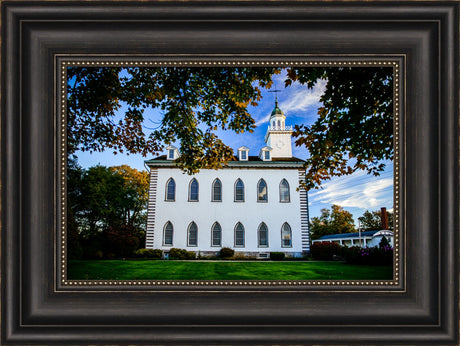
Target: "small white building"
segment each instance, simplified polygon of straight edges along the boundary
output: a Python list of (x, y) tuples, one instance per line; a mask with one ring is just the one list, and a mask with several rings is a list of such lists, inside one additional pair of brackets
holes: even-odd
[(392, 248), (393, 246), (393, 232), (389, 230), (383, 230), (379, 231), (376, 230), (372, 231), (365, 231), (361, 232), (337, 234), (327, 235), (320, 238), (312, 241), (312, 244), (316, 243), (327, 242), (333, 242), (345, 246), (349, 247), (353, 246), (368, 247), (372, 247), (379, 246), (381, 239), (385, 236), (389, 243)]
[(250, 156), (250, 149), (244, 146), (239, 148), (236, 157), (220, 170), (212, 170), (204, 169), (193, 175), (184, 174), (173, 162), (180, 154), (176, 147), (171, 146), (167, 148), (167, 154), (145, 162), (150, 172), (150, 183), (146, 241), (146, 248), (163, 250), (165, 254), (172, 248), (180, 248), (206, 255), (216, 255), (222, 247), (228, 247), (243, 255), (264, 258), (268, 257), (270, 252), (283, 252), (289, 257), (298, 257), (309, 252), (309, 240), (308, 199), (306, 190), (298, 190), (299, 182), (304, 176), (303, 160), (293, 157), (291, 140), (292, 126), (285, 126), (285, 116), (276, 103), (271, 116), (265, 139), (266, 145), (258, 151), (258, 156)]

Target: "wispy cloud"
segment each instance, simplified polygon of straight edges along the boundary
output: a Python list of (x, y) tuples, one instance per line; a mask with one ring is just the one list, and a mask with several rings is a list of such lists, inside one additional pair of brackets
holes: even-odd
[[(284, 90), (289, 92), (285, 94), (281, 93), (279, 98), (284, 98), (279, 102), (279, 106), (286, 115), (296, 112), (298, 117), (299, 116), (298, 112), (303, 112), (313, 107), (320, 107), (320, 98), (324, 92), (327, 81), (325, 80), (319, 80), (312, 89), (308, 89), (308, 87), (299, 83), (295, 83)], [(270, 113), (269, 113), (256, 121), (256, 126), (259, 126), (269, 121)]]
[(317, 107), (321, 96), (324, 93), (327, 81), (320, 78), (312, 89), (309, 89), (305, 86), (296, 86), (293, 92), (288, 99), (280, 103), (280, 107), (285, 114), (296, 111), (304, 111), (311, 107)]
[(367, 175), (365, 172), (361, 171), (345, 177), (336, 178), (323, 184), (323, 189), (310, 192), (310, 199), (311, 203), (322, 203), (330, 205), (335, 204), (345, 207), (352, 207), (369, 209), (386, 206), (392, 206), (393, 202), (393, 190), (392, 192), (393, 180), (391, 177), (376, 177)]

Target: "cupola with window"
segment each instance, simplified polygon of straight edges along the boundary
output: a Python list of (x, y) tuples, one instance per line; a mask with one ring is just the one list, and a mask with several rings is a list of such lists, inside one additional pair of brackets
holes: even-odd
[(248, 148), (244, 146), (238, 148), (238, 160), (241, 161), (248, 161), (248, 156), (249, 158), (248, 152), (249, 154), (249, 148)]
[(267, 146), (271, 147), (270, 156), (274, 158), (288, 158), (292, 157), (292, 143), (291, 145), (292, 126), (286, 126), (285, 121), (286, 117), (283, 112), (278, 106), (278, 102), (276, 98), (275, 103), (275, 107), (272, 112), (270, 116), (268, 129), (265, 137), (265, 141)]

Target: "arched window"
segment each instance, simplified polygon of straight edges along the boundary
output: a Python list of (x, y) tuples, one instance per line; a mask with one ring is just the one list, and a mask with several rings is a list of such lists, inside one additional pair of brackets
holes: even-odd
[(280, 202), (285, 203), (290, 202), (290, 196), (289, 185), (286, 179), (283, 179), (280, 184)]
[(189, 186), (189, 201), (198, 201), (199, 197), (199, 188), (198, 181), (194, 178), (193, 178), (190, 183)]
[(166, 186), (166, 196), (165, 200), (168, 201), (175, 201), (175, 192), (176, 186), (175, 182), (173, 178), (171, 178), (167, 181)]
[(281, 122), (279, 119), (277, 123), (278, 128), (282, 127), (281, 126)]
[(241, 179), (238, 179), (235, 184), (235, 194), (234, 198), (235, 202), (244, 202), (244, 184)]
[(173, 227), (172, 223), (168, 221), (165, 225), (164, 227), (163, 234), (163, 245), (166, 246), (172, 246), (173, 244)]
[(234, 246), (237, 247), (244, 247), (245, 245), (245, 231), (243, 225), (239, 222), (238, 222), (235, 227), (234, 232)]
[(268, 247), (268, 229), (265, 223), (263, 222), (259, 225), (258, 232), (258, 247)]
[(291, 228), (288, 223), (284, 223), (281, 230), (281, 243), (282, 247), (292, 247), (292, 235)]
[(267, 202), (268, 200), (267, 185), (264, 179), (260, 179), (257, 186), (257, 201), (260, 202)]
[(197, 233), (198, 231), (197, 226), (195, 222), (191, 222), (189, 226), (188, 225), (187, 240), (187, 246), (197, 246)]
[(212, 186), (212, 199), (210, 199), (214, 202), (218, 201), (222, 201), (222, 185), (221, 181), (217, 178), (216, 178), (213, 183)]
[(211, 233), (211, 246), (220, 247), (222, 243), (222, 230), (220, 224), (217, 222), (216, 221), (212, 227)]

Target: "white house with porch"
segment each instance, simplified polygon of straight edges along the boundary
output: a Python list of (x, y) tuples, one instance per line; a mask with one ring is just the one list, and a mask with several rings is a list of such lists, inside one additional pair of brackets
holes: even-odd
[(338, 234), (326, 235), (318, 239), (312, 241), (312, 244), (316, 243), (327, 242), (332, 242), (337, 243), (343, 246), (352, 247), (350, 246), (370, 247), (379, 246), (381, 239), (385, 236), (389, 243), (392, 248), (393, 246), (393, 232), (389, 230), (376, 230), (372, 231), (367, 231), (351, 233)]
[(291, 140), (292, 126), (286, 126), (285, 122), (286, 118), (276, 102), (270, 117), (270, 121), (265, 137), (265, 146), (259, 149), (257, 156), (250, 154), (251, 149), (245, 146), (239, 147), (236, 157), (220, 170), (204, 169), (193, 175), (187, 175), (176, 166), (174, 161), (181, 155), (174, 146), (167, 147), (167, 154), (144, 162), (150, 173), (150, 184), (147, 223), (146, 249), (161, 249), (166, 255), (171, 248), (181, 248), (204, 255), (216, 255), (223, 246), (231, 248), (241, 255), (267, 258), (270, 252), (284, 252), (287, 257), (298, 257), (309, 252), (310, 248), (307, 190), (297, 190), (300, 181), (304, 176), (303, 160), (293, 157)]

